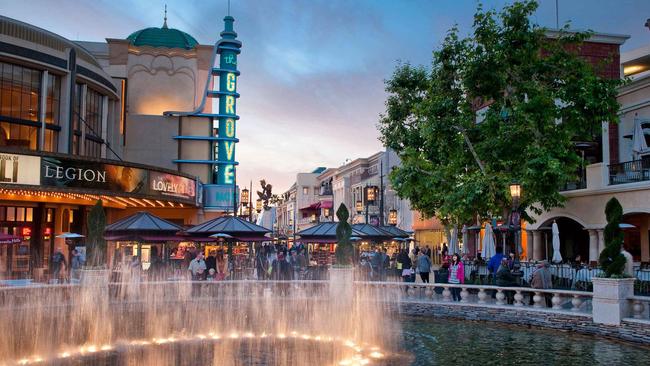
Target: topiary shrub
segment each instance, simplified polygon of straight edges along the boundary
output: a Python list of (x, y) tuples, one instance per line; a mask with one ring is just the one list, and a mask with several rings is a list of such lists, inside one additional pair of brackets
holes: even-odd
[(107, 247), (103, 235), (106, 224), (106, 218), (101, 199), (91, 208), (88, 217), (88, 234), (86, 243), (87, 261), (87, 265), (90, 267), (103, 267), (105, 263)]
[(599, 259), (599, 263), (607, 278), (614, 277), (621, 277), (624, 270), (626, 259), (621, 253), (621, 249), (624, 239), (624, 234), (620, 227), (623, 214), (622, 207), (617, 199), (614, 197), (607, 202), (605, 209), (607, 224), (604, 230), (605, 249), (600, 254)]
[(336, 229), (337, 245), (336, 252), (335, 252), (338, 265), (348, 265), (352, 264), (353, 248), (350, 238), (352, 233), (352, 226), (348, 223), (349, 213), (347, 207), (342, 203), (337, 210), (336, 215), (339, 221)]

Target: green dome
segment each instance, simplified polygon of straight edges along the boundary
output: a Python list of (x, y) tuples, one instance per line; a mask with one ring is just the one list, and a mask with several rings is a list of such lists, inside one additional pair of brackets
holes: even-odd
[(137, 46), (163, 47), (172, 48), (193, 49), (198, 43), (195, 38), (186, 33), (179, 30), (167, 27), (166, 23), (160, 28), (154, 27), (142, 29), (131, 34), (127, 38), (132, 45)]

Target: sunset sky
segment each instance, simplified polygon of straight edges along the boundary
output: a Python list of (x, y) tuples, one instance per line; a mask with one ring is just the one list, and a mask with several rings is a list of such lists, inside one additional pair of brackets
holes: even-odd
[[(236, 108), (240, 116), (236, 157), (240, 164), (237, 170), (239, 184), (264, 178), (275, 186), (274, 193), (281, 193), (294, 181), (296, 172), (310, 171), (319, 166), (336, 167), (346, 160), (370, 155), (382, 149), (376, 128), (379, 115), (384, 109), (383, 81), (390, 76), (398, 61), (428, 65), (431, 60), (431, 51), (438, 47), (447, 30), (456, 23), (463, 32), (469, 32), (477, 2), (468, 0), (369, 0), (365, 1), (321, 0), (232, 0), (231, 14), (236, 19), (235, 29), (244, 45), (239, 60), (238, 90), (241, 95)], [(227, 0), (200, 1), (196, 0), (127, 1), (123, 0), (85, 1), (0, 0), (0, 14), (38, 26), (73, 40), (101, 41), (107, 38), (124, 38), (140, 28), (162, 25), (164, 3), (168, 5), (168, 25), (191, 34), (202, 44), (213, 44), (219, 37), (227, 7)], [(631, 35), (630, 39), (621, 47), (623, 51), (650, 44), (650, 31), (643, 26), (650, 13), (650, 0), (559, 0), (560, 24), (570, 20), (574, 29), (591, 29), (598, 32)], [(555, 27), (555, 0), (542, 0), (534, 21), (543, 26)], [(500, 8), (509, 1), (484, 1), (485, 7)]]

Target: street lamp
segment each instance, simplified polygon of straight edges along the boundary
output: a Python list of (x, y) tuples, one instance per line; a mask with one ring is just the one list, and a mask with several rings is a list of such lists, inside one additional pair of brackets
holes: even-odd
[(514, 226), (515, 234), (515, 256), (517, 261), (519, 260), (520, 232), (520, 215), (518, 211), (521, 194), (521, 185), (516, 181), (511, 183), (509, 187), (512, 200), (512, 209), (509, 222), (509, 226)]
[(249, 197), (250, 191), (246, 188), (244, 188), (241, 192), (241, 202), (244, 207), (248, 207)]
[(517, 182), (514, 182), (509, 185), (510, 190), (510, 194), (512, 199), (513, 207), (516, 211), (519, 205), (519, 200), (521, 196), (521, 185)]
[(389, 209), (388, 223), (389, 225), (396, 226), (397, 224), (397, 210), (395, 209), (391, 209), (390, 211)]
[(361, 200), (357, 200), (356, 203), (355, 207), (358, 214), (362, 213), (363, 211), (363, 202)]

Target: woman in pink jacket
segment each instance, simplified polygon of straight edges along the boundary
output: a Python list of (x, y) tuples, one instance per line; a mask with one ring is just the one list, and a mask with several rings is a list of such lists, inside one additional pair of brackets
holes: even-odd
[[(464, 267), (462, 262), (458, 254), (453, 254), (449, 268), (448, 283), (453, 284), (464, 284)], [(453, 301), (460, 301), (461, 299), (460, 293), (462, 288), (451, 288), (452, 297)]]

